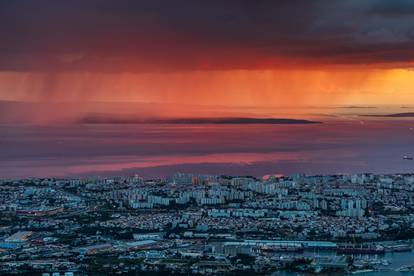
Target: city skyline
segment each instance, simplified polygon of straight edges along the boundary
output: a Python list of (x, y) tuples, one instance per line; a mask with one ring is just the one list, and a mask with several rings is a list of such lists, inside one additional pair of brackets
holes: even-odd
[(414, 0), (0, 0), (0, 275), (76, 276), (81, 275), (225, 275), (364, 275), (369, 276), (414, 274)]

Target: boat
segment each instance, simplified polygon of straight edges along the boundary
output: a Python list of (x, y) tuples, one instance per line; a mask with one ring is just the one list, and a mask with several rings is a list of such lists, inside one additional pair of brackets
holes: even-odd
[(352, 274), (367, 273), (373, 272), (375, 270), (371, 269), (362, 269), (364, 270), (359, 270), (352, 272)]

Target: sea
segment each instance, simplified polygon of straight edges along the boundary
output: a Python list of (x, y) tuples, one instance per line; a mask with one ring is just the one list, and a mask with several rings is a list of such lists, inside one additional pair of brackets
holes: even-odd
[(261, 177), (268, 175), (288, 175), (296, 173), (317, 174), (359, 173), (367, 172), (376, 173), (405, 173), (414, 172), (414, 161), (402, 157), (414, 155), (414, 123), (409, 120), (366, 120), (348, 118), (344, 120), (331, 120), (318, 124), (291, 125), (253, 124), (229, 124), (225, 125), (209, 124), (80, 124), (45, 125), (0, 124), (0, 178), (55, 177), (87, 177), (91, 176), (138, 175), (148, 178), (167, 176), (176, 172), (221, 175), (250, 175)]

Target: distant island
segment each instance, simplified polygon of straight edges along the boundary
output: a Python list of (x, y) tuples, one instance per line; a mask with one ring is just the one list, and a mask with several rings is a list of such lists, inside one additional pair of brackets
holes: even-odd
[(378, 114), (362, 115), (360, 116), (369, 117), (382, 117), (399, 118), (409, 118), (414, 117), (414, 112), (406, 112), (404, 113), (385, 114)]
[(77, 123), (84, 124), (318, 124), (322, 122), (301, 119), (275, 118), (256, 118), (240, 117), (218, 118), (171, 118), (173, 119), (165, 118), (147, 119), (132, 117), (103, 116), (87, 116), (80, 119)]
[(378, 107), (372, 106), (344, 106), (339, 108), (350, 109), (375, 109)]

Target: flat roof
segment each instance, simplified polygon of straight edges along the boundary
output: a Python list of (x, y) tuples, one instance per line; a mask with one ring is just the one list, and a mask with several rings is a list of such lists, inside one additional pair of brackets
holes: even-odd
[(157, 242), (153, 240), (142, 240), (140, 241), (136, 241), (127, 243), (128, 246), (132, 246), (133, 247), (147, 245), (152, 244)]
[(17, 232), (5, 239), (6, 243), (8, 241), (23, 241), (27, 240), (27, 238), (33, 233), (30, 231), (19, 231)]

